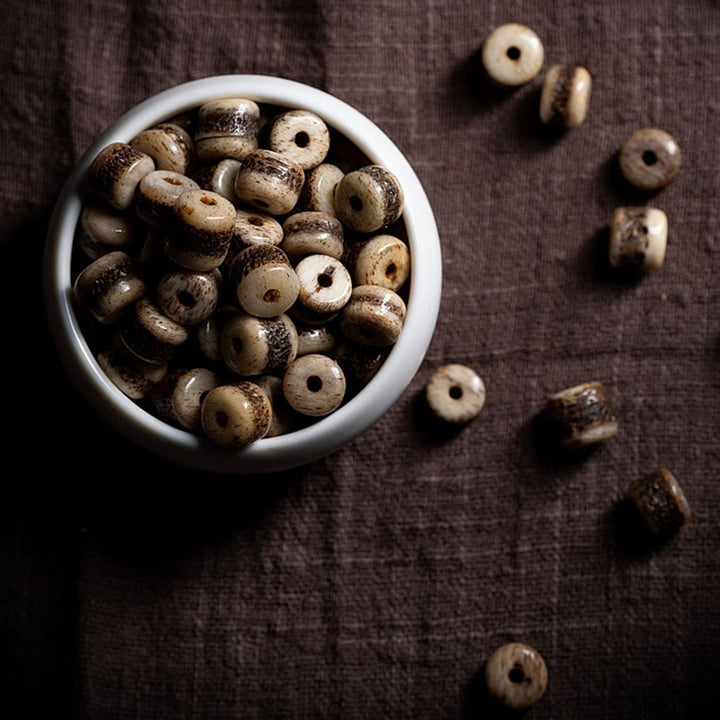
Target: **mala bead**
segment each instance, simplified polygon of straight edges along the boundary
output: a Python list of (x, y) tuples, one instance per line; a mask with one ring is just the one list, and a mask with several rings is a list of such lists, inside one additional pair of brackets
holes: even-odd
[(139, 218), (151, 225), (162, 228), (168, 228), (175, 222), (175, 205), (179, 197), (189, 190), (199, 190), (198, 184), (190, 178), (180, 173), (170, 171), (156, 170), (146, 175), (137, 185), (134, 203), (135, 210)]
[(350, 299), (341, 312), (339, 320), (342, 331), (350, 339), (360, 344), (378, 347), (388, 347), (396, 342), (402, 330), (406, 313), (405, 303), (399, 295), (390, 289), (369, 285), (363, 285), (354, 287)]
[(235, 204), (238, 200), (234, 190), (235, 178), (241, 165), (241, 161), (233, 158), (225, 158), (215, 163), (203, 166), (194, 173), (193, 177), (200, 187), (218, 194), (224, 197)]
[(267, 149), (258, 149), (248, 155), (243, 161), (235, 179), (235, 191), (238, 198), (250, 205), (273, 215), (283, 215), (291, 211), (297, 202), (304, 183), (304, 171), (298, 164), (278, 153)]
[(239, 314), (240, 311), (233, 306), (225, 305), (220, 307), (209, 317), (194, 325), (193, 340), (200, 353), (215, 366), (224, 365), (221, 349), (221, 339), (222, 329), (226, 320), (230, 317)]
[(591, 94), (592, 78), (587, 69), (581, 66), (555, 64), (549, 68), (544, 80), (540, 102), (540, 119), (544, 124), (568, 128), (576, 128), (584, 122), (588, 111)]
[(236, 383), (223, 385), (211, 390), (202, 402), (201, 411), (201, 424), (204, 433), (210, 441), (222, 447), (232, 449), (240, 449), (266, 436), (272, 419), (272, 408), (267, 395), (254, 383), (247, 381), (240, 381)]
[(281, 246), (292, 263), (296, 264), (304, 257), (311, 254), (320, 254), (332, 257), (338, 260), (342, 258), (344, 247), (344, 232), (342, 224), (336, 217), (327, 213), (318, 211), (304, 211), (295, 213), (287, 217), (282, 224), (283, 236)]
[(152, 301), (144, 297), (137, 301), (128, 316), (121, 333), (121, 339), (128, 350), (142, 360), (151, 364), (160, 365), (167, 364), (179, 348), (188, 340), (188, 333), (187, 329), (164, 314)]
[(190, 171), (194, 164), (195, 158), (195, 149), (193, 140), (187, 131), (178, 124), (168, 122), (162, 123), (143, 131), (130, 141), (131, 147), (148, 155), (154, 160), (157, 169), (186, 174)]
[(140, 275), (134, 262), (128, 254), (122, 251), (113, 251), (98, 258), (85, 267), (78, 275), (73, 286), (74, 294), (81, 306), (88, 310), (97, 321), (104, 324), (113, 322), (129, 307), (144, 295), (146, 290), (146, 283)]
[(272, 216), (266, 213), (238, 208), (236, 214), (229, 249), (226, 259), (226, 264), (231, 264), (237, 254), (245, 248), (256, 245), (280, 245), (283, 239), (283, 229), (281, 224)]
[(299, 288), (299, 279), (281, 248), (271, 245), (252, 245), (239, 252), (234, 259), (231, 268), (231, 280), (234, 284), (237, 299), (241, 307), (249, 314), (264, 318), (279, 316), (290, 308), (298, 298)]
[(290, 432), (295, 424), (295, 416), (285, 397), (283, 390), (283, 381), (282, 377), (267, 374), (258, 376), (253, 378), (253, 382), (257, 384), (267, 396), (270, 402), (272, 410), (272, 419), (266, 437), (276, 437)]
[(608, 392), (601, 382), (589, 382), (566, 389), (551, 396), (546, 403), (546, 414), (558, 435), (558, 442), (561, 448), (570, 450), (590, 445), (610, 438), (618, 433), (618, 425)]
[(140, 400), (146, 397), (167, 373), (167, 365), (158, 365), (144, 362), (137, 357), (126, 351), (111, 347), (99, 352), (97, 356), (97, 363), (109, 379), (123, 394), (134, 400)]
[(156, 292), (156, 301), (160, 309), (175, 322), (185, 326), (194, 325), (208, 318), (214, 313), (219, 301), (220, 289), (216, 273), (210, 272), (198, 272), (181, 269), (173, 269), (166, 272), (157, 283)]
[(258, 318), (244, 313), (240, 313), (227, 319), (223, 326), (220, 342), (221, 352), (225, 363), (229, 369), (241, 376), (254, 376), (264, 374), (279, 374), (284, 372), (287, 367), (297, 356), (298, 337), (296, 328), (291, 319), (285, 314), (272, 318)]
[(492, 654), (485, 665), (485, 680), (488, 692), (492, 699), (503, 707), (514, 710), (527, 709), (539, 701), (546, 691), (548, 680), (547, 667), (541, 654), (534, 648), (522, 643), (509, 643), (498, 647)]
[(316, 254), (305, 257), (297, 264), (295, 271), (299, 285), (298, 302), (313, 312), (326, 315), (339, 312), (347, 303), (353, 290), (351, 277), (348, 271), (340, 261), (327, 255)]
[(136, 188), (141, 179), (149, 173), (155, 170), (155, 163), (150, 156), (133, 148), (128, 143), (115, 142), (108, 145), (99, 152), (89, 167), (86, 180), (88, 192), (97, 199), (113, 208), (120, 210), (126, 210), (130, 208), (133, 202)]
[(378, 165), (369, 165), (344, 175), (337, 185), (335, 195), (335, 210), (339, 219), (352, 230), (363, 233), (370, 233), (386, 228), (398, 220), (403, 211), (404, 195), (398, 179), (388, 170)]
[(217, 193), (201, 189), (190, 189), (183, 193), (175, 202), (175, 226), (167, 235), (165, 249), (168, 256), (172, 261), (190, 270), (203, 271), (212, 270), (222, 264), (228, 252), (236, 211), (232, 203)]
[(454, 363), (441, 366), (432, 374), (425, 388), (426, 399), (434, 414), (443, 421), (453, 424), (465, 424), (475, 418), (481, 411), (485, 405), (486, 389), (483, 381), (473, 369), (463, 365)]
[(655, 128), (646, 128), (634, 132), (626, 139), (621, 148), (619, 155), (619, 163), (622, 174), (631, 185), (643, 190), (657, 190), (667, 185), (677, 174), (681, 165), (681, 151), (675, 139), (665, 131)]
[(119, 250), (129, 252), (139, 243), (140, 233), (139, 224), (134, 216), (126, 214), (120, 214), (94, 202), (84, 204), (81, 212), (78, 229), (78, 245), (87, 257), (93, 260), (107, 253)]
[(340, 311), (323, 313), (314, 311), (304, 305), (298, 300), (287, 312), (292, 318), (296, 322), (311, 326), (323, 326), (329, 324), (338, 317)]
[(301, 325), (296, 323), (296, 327), (298, 335), (298, 346), (297, 357), (313, 353), (322, 354), (330, 354), (335, 350), (337, 343), (336, 335), (326, 326), (311, 326)]
[(691, 511), (687, 500), (677, 480), (669, 470), (662, 468), (635, 480), (628, 486), (627, 495), (636, 508), (648, 532), (657, 539), (666, 539), (691, 521)]
[(411, 265), (409, 247), (400, 239), (390, 234), (379, 234), (352, 244), (346, 256), (345, 261), (351, 271), (353, 280), (356, 285), (375, 285), (388, 288), (397, 292), (405, 283), (409, 277)]
[(334, 359), (339, 363), (346, 377), (346, 381), (356, 390), (362, 389), (373, 379), (383, 364), (387, 356), (387, 349), (362, 345), (344, 338), (339, 341), (333, 355)]
[(544, 63), (544, 46), (538, 35), (528, 27), (515, 23), (509, 23), (498, 27), (490, 33), (483, 44), (482, 53), (482, 61), (488, 75), (499, 84), (509, 86), (519, 86), (529, 82), (538, 75)]
[(223, 379), (221, 375), (207, 368), (197, 367), (198, 368), (180, 369), (168, 373), (149, 393), (149, 399), (158, 418), (172, 425), (197, 434), (202, 431), (201, 416), (201, 405), (206, 396), (210, 391), (223, 384)]
[(326, 355), (318, 354), (309, 354), (298, 358), (288, 366), (283, 378), (283, 391), (289, 405), (297, 412), (308, 416), (319, 417), (327, 415), (339, 407), (345, 395), (346, 382), (342, 369), (336, 361)]
[(318, 116), (310, 111), (297, 109), (285, 112), (277, 116), (271, 123), (267, 138), (268, 149), (283, 155), (300, 166), (304, 171), (313, 168), (321, 164), (327, 156), (330, 146), (330, 135), (326, 123)]
[(620, 207), (615, 210), (612, 218), (609, 248), (609, 262), (613, 268), (631, 268), (649, 272), (659, 269), (663, 264), (666, 251), (668, 228), (668, 222), (666, 214), (661, 209), (644, 207)]
[(305, 211), (323, 212), (335, 217), (335, 210), (334, 197), (337, 184), (345, 174), (342, 169), (332, 163), (323, 163), (305, 173), (305, 179), (298, 203), (298, 207)]
[(198, 109), (195, 133), (195, 147), (198, 160), (206, 161), (229, 158), (241, 160), (258, 147), (258, 134), (260, 119), (260, 108), (253, 100), (242, 98), (225, 98), (207, 102)]

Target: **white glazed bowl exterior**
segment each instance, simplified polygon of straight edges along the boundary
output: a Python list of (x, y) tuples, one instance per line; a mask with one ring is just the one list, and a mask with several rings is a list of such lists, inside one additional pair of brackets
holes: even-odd
[[(50, 222), (44, 260), (44, 290), (50, 330), (65, 369), (90, 404), (110, 425), (140, 447), (174, 463), (206, 472), (233, 474), (274, 472), (300, 466), (328, 455), (375, 423), (403, 393), (421, 365), (434, 331), (439, 310), (442, 276), (440, 243), (434, 215), (422, 185), (406, 158), (382, 130), (351, 106), (330, 94), (295, 81), (262, 75), (224, 75), (190, 81), (164, 91), (138, 104), (113, 123), (85, 153), (62, 188)], [(157, 419), (122, 393), (107, 377), (98, 364), (81, 331), (72, 304), (71, 260), (76, 227), (82, 207), (81, 183), (92, 160), (110, 141), (129, 142), (137, 133), (168, 118), (192, 110), (208, 100), (231, 96), (251, 97), (255, 102), (311, 110), (355, 144), (372, 162), (387, 167), (397, 176), (405, 194), (404, 218), (412, 260), (408, 310), (403, 331), (382, 367), (367, 386), (338, 410), (308, 427), (277, 437), (262, 439), (241, 450), (229, 451)]]

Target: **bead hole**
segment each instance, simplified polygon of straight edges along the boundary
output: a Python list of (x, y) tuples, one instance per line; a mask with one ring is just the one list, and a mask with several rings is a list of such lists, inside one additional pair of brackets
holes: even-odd
[(354, 195), (349, 198), (349, 203), (352, 209), (358, 212), (362, 211), (364, 205), (362, 199), (356, 195)]
[(294, 140), (295, 143), (298, 147), (303, 148), (307, 147), (310, 139), (308, 133), (304, 131), (300, 131), (295, 135)]
[(238, 354), (242, 352), (243, 348), (243, 343), (241, 339), (237, 338), (233, 338), (231, 343), (233, 351)]
[(522, 669), (518, 667), (515, 667), (510, 670), (508, 675), (509, 679), (512, 683), (519, 684), (525, 681), (525, 675)]
[(512, 46), (507, 49), (506, 53), (508, 58), (512, 60), (518, 60), (521, 55), (520, 49), (516, 46)]
[(321, 390), (323, 384), (321, 378), (315, 375), (312, 375), (307, 378), (306, 383), (307, 388), (311, 392), (317, 392)]
[(172, 177), (164, 177), (164, 181), (169, 184), (172, 185), (176, 186), (180, 186), (182, 183), (178, 178)]
[(327, 273), (322, 273), (318, 275), (317, 281), (319, 286), (322, 287), (327, 288), (331, 286), (333, 282), (333, 279), (331, 275)]
[(651, 150), (645, 150), (642, 155), (642, 159), (645, 165), (651, 166), (657, 163), (658, 158), (655, 152)]
[(281, 293), (276, 289), (268, 289), (263, 295), (264, 302), (269, 303), (276, 303), (280, 299)]
[(226, 427), (229, 419), (227, 414), (222, 410), (216, 412), (215, 416), (216, 424), (221, 427)]
[(217, 201), (213, 198), (208, 196), (202, 196), (200, 200), (203, 204), (209, 206), (213, 206), (217, 205)]
[(195, 297), (189, 292), (185, 290), (181, 290), (176, 294), (176, 298), (179, 304), (185, 307), (190, 308), (195, 305), (196, 301)]
[(260, 227), (264, 225), (264, 223), (263, 219), (256, 216), (253, 216), (248, 219), (248, 223), (256, 227)]
[(387, 266), (385, 270), (385, 275), (387, 278), (391, 278), (395, 276), (397, 272), (397, 268), (396, 263), (392, 262), (387, 265)]
[(453, 400), (458, 400), (463, 396), (463, 391), (461, 387), (457, 386), (452, 386), (449, 390), (449, 395)]

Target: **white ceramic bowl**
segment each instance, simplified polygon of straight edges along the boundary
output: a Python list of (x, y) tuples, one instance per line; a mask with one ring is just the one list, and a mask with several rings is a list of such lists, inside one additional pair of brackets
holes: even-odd
[[(44, 290), (50, 328), (61, 360), (73, 381), (92, 406), (109, 425), (142, 448), (179, 465), (207, 472), (241, 474), (272, 472), (304, 465), (336, 450), (376, 422), (403, 393), (421, 365), (435, 329), (440, 303), (442, 274), (440, 242), (433, 213), (421, 183), (406, 158), (384, 132), (360, 112), (334, 96), (304, 84), (276, 77), (252, 75), (228, 75), (204, 78), (176, 86), (143, 101), (114, 122), (85, 153), (62, 188), (50, 222), (44, 260)], [(72, 288), (71, 261), (75, 232), (82, 206), (81, 183), (93, 158), (104, 146), (115, 141), (128, 142), (141, 131), (171, 117), (193, 109), (210, 99), (241, 95), (262, 103), (313, 111), (354, 144), (372, 161), (391, 170), (398, 177), (405, 195), (404, 217), (412, 265), (406, 319), (403, 331), (380, 370), (364, 389), (339, 409), (311, 425), (285, 435), (262, 439), (241, 450), (227, 450), (157, 419), (126, 396), (104, 375), (83, 335), (71, 301)]]

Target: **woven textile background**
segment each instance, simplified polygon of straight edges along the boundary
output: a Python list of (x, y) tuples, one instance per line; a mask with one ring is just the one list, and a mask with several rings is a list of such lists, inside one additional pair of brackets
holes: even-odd
[[(720, 313), (720, 6), (710, 0), (587, 1), (341, 0), (30, 2), (5, 1), (0, 26), (0, 200), (5, 314), (5, 474), (0, 516), (1, 717), (85, 718), (89, 720), (319, 718), (461, 719), (490, 716), (482, 692), (482, 664), (498, 644), (519, 639), (541, 650), (549, 669), (549, 690), (528, 718), (698, 718), (704, 702), (720, 700)], [(196, 77), (237, 72), (271, 74), (299, 80), (337, 95), (373, 119), (409, 157), (433, 205), (442, 241), (444, 288), (436, 333), (421, 370), (399, 401), (376, 425), (334, 455), (296, 471), (261, 477), (220, 477), (182, 470), (132, 448), (92, 414), (59, 365), (44, 319), (40, 270), (47, 222), (61, 185), (85, 149), (122, 112), (160, 90)], [(584, 125), (565, 134), (550, 133), (537, 122), (541, 77), (512, 93), (489, 86), (478, 61), (483, 39), (495, 26), (513, 20), (533, 27), (545, 43), (546, 63), (583, 63), (594, 76), (590, 112)], [(581, 458), (564, 459), (547, 452), (535, 422), (547, 394), (586, 380), (602, 380), (611, 392), (621, 422), (619, 435)], [(625, 530), (619, 499), (630, 480), (660, 465), (675, 472), (690, 501), (694, 519), (670, 544), (651, 552), (639, 549)], [(605, 252), (609, 219), (616, 205), (654, 203), (668, 214), (670, 230), (665, 266), (636, 283), (608, 273)], [(629, 132), (644, 126), (660, 126), (679, 139), (685, 163), (674, 183), (652, 197), (631, 191), (617, 176), (616, 153)], [(429, 420), (421, 393), (432, 371), (445, 361), (469, 364), (483, 376), (489, 393), (483, 413), (461, 433), (441, 434)]]

